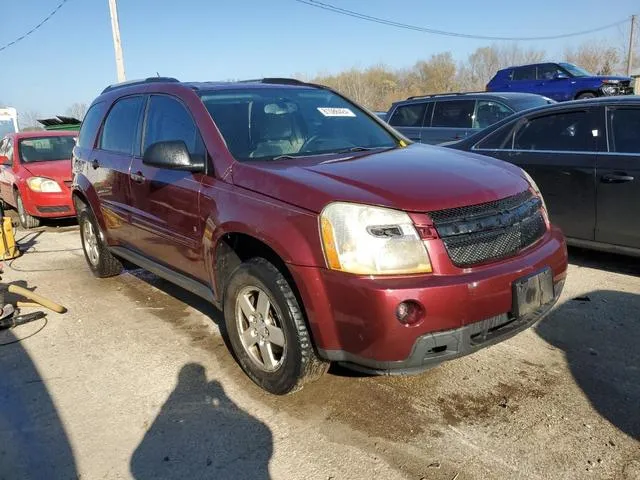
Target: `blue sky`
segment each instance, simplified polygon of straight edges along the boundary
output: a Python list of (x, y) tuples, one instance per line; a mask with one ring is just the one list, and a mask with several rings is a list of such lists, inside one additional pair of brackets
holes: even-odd
[[(395, 67), (406, 67), (437, 52), (451, 51), (457, 60), (464, 60), (474, 49), (492, 42), (436, 36), (371, 23), (321, 10), (288, 0), (118, 0), (126, 72), (128, 80), (159, 74), (186, 80), (220, 80), (334, 72), (354, 66), (361, 67), (382, 63)], [(0, 53), (0, 101), (24, 111), (36, 111), (44, 116), (63, 112), (74, 102), (90, 103), (104, 86), (117, 81), (107, 0), (70, 0), (54, 17), (30, 37)], [(640, 10), (638, 0), (617, 0), (614, 8), (604, 8), (601, 0), (546, 0), (509, 2), (460, 0), (450, 2), (419, 0), (324, 0), (329, 3), (366, 14), (437, 29), (496, 36), (542, 36), (583, 30), (614, 22)], [(58, 4), (59, 0), (2, 0), (2, 28), (0, 32), (0, 47), (31, 29)], [(614, 28), (590, 37), (578, 37), (571, 40), (520, 42), (521, 47), (534, 47), (560, 54), (567, 45), (575, 45), (590, 38), (620, 46), (625, 42), (622, 29)]]

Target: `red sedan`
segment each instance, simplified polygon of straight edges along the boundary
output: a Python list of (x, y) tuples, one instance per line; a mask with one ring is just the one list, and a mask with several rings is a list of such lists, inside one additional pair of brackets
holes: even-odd
[(18, 211), (20, 223), (24, 229), (39, 227), (41, 218), (58, 218), (73, 217), (77, 214), (71, 200), (72, 168), (71, 159), (78, 133), (74, 131), (40, 131), (38, 132), (13, 133), (4, 137), (0, 142), (0, 198), (4, 204), (12, 206)]

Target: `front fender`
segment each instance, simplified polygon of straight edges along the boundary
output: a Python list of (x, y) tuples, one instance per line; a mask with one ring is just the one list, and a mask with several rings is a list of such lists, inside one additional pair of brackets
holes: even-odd
[(98, 223), (103, 233), (107, 233), (106, 223), (102, 209), (101, 209), (98, 197), (94, 187), (87, 177), (80, 173), (76, 173), (72, 188), (72, 199), (78, 196), (83, 199), (87, 203)]

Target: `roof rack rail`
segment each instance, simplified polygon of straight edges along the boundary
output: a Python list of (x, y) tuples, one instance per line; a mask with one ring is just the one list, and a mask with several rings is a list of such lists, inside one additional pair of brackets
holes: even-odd
[(431, 94), (412, 96), (409, 97), (405, 100), (411, 100), (421, 98), (429, 98), (442, 96), (463, 95), (469, 94), (488, 93), (485, 91), (471, 91), (469, 92), (449, 92), (443, 93)]
[(306, 85), (307, 83), (293, 78), (279, 77), (268, 77), (264, 78), (255, 79), (241, 80), (236, 83), (254, 83), (277, 84), (302, 85)]
[(102, 92), (102, 94), (116, 89), (140, 84), (161, 82), (166, 83), (179, 83), (178, 79), (171, 77), (159, 77), (149, 77), (145, 79), (140, 79), (127, 81), (114, 84), (107, 86)]

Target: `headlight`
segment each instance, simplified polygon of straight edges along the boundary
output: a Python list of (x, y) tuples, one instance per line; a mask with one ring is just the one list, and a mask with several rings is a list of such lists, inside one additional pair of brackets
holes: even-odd
[(418, 234), (409, 216), (404, 212), (378, 207), (348, 203), (336, 202), (326, 206), (320, 216), (321, 237), (327, 264), (330, 269), (365, 275), (404, 274), (427, 273), (432, 271), (430, 260), (425, 246)]
[(529, 183), (536, 194), (540, 199), (542, 203), (542, 205), (546, 212), (547, 209), (545, 201), (541, 193), (539, 188), (536, 183), (530, 175), (523, 169), (521, 169), (522, 173), (525, 178)]
[(32, 191), (46, 193), (50, 193), (61, 192), (61, 189), (59, 185), (56, 181), (47, 178), (39, 177), (32, 177), (27, 180), (28, 186)]
[(605, 95), (610, 95), (608, 96), (614, 95), (617, 91), (617, 87), (613, 85), (606, 85), (602, 87), (602, 90)]

